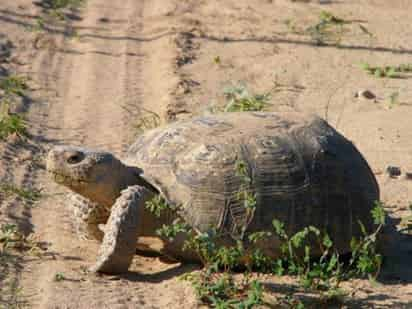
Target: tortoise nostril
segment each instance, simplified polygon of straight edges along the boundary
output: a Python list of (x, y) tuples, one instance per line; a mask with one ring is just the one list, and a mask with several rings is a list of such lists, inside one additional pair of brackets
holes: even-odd
[(81, 162), (84, 158), (85, 157), (83, 153), (81, 152), (73, 152), (75, 153), (70, 153), (67, 157), (66, 161), (70, 164), (76, 164)]

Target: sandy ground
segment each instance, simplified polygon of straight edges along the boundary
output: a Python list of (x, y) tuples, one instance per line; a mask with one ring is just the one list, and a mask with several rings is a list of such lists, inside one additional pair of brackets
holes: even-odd
[[(130, 273), (121, 277), (93, 276), (85, 274), (84, 269), (93, 262), (99, 244), (89, 241), (79, 240), (75, 234), (69, 211), (65, 205), (65, 191), (51, 182), (45, 173), (42, 158), (49, 147), (62, 142), (106, 149), (121, 156), (137, 132), (136, 125), (147, 110), (158, 114), (162, 123), (195, 116), (223, 103), (223, 87), (241, 81), (258, 94), (271, 90), (271, 110), (293, 110), (314, 112), (322, 116), (354, 142), (368, 160), (380, 183), (382, 200), (386, 203), (393, 222), (399, 226), (399, 219), (408, 215), (407, 207), (412, 200), (412, 182), (404, 177), (390, 179), (385, 172), (388, 165), (400, 166), (403, 172), (412, 172), (411, 76), (395, 79), (377, 79), (361, 70), (359, 64), (366, 61), (373, 65), (412, 63), (412, 38), (410, 28), (412, 17), (412, 4), (406, 0), (330, 1), (326, 4), (299, 1), (239, 0), (212, 1), (192, 0), (110, 1), (92, 0), (65, 25), (42, 31), (31, 31), (42, 11), (30, 0), (3, 0), (0, 4), (0, 33), (6, 34), (15, 46), (10, 61), (1, 65), (13, 72), (29, 77), (30, 94), (20, 105), (25, 112), (32, 138), (23, 143), (14, 140), (0, 141), (0, 180), (27, 187), (43, 188), (46, 195), (33, 207), (24, 206), (18, 199), (0, 197), (0, 222), (14, 222), (27, 234), (32, 234), (47, 250), (41, 258), (25, 255), (19, 257), (5, 276), (0, 276), (0, 284), (4, 296), (0, 308), (13, 308), (11, 303), (7, 304), (6, 281), (15, 280), (21, 289), (14, 304), (31, 308), (193, 308), (197, 306), (194, 292), (188, 284), (179, 280), (177, 276), (194, 269), (189, 265), (165, 264), (155, 257), (136, 256)], [(360, 279), (346, 285), (353, 295), (345, 305), (350, 308), (412, 308), (412, 239), (407, 233), (392, 232), (387, 250), (387, 262), (376, 285)], [(298, 31), (316, 23), (321, 10), (327, 10), (346, 20), (350, 21), (338, 47), (334, 45), (317, 46), (309, 36)], [(292, 279), (269, 277), (265, 279), (268, 293), (276, 295), (286, 288), (293, 291), (294, 286)], [(355, 94), (362, 90), (369, 90), (376, 95), (376, 99), (357, 98)], [(390, 105), (390, 96), (395, 92), (400, 93), (396, 104)], [(66, 280), (56, 281), (56, 274), (63, 274)], [(361, 30), (360, 23), (372, 36)]]

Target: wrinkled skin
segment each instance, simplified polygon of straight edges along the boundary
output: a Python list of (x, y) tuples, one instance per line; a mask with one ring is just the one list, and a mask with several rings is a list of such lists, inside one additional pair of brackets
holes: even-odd
[(47, 171), (53, 175), (55, 182), (65, 186), (77, 193), (109, 209), (119, 196), (121, 191), (130, 186), (136, 184), (150, 187), (139, 175), (139, 169), (134, 167), (127, 167), (123, 163), (108, 152), (101, 152), (78, 147), (68, 146), (57, 146), (50, 151), (47, 158)]

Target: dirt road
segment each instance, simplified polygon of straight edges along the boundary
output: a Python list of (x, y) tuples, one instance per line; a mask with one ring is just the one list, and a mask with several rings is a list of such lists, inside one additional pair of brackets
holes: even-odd
[[(163, 9), (163, 1), (124, 1), (118, 3), (101, 0), (91, 2), (82, 10), (81, 21), (72, 24), (77, 34), (73, 37), (45, 34), (39, 44), (46, 45), (33, 53), (30, 66), (31, 78), (37, 82), (39, 104), (31, 106), (27, 121), (34, 124), (31, 129), (42, 149), (47, 149), (49, 145), (58, 143), (84, 145), (107, 150), (119, 155), (125, 151), (130, 140), (136, 133), (133, 123), (137, 120), (141, 108), (150, 108), (142, 101), (153, 102), (154, 89), (149, 88), (156, 86), (156, 94), (163, 93), (162, 98), (156, 100), (156, 112), (160, 113), (167, 103), (168, 72), (171, 68), (173, 53), (167, 54), (171, 40), (167, 37), (152, 40), (150, 28), (144, 36), (143, 21), (146, 15), (154, 18), (158, 11), (156, 5), (161, 4)], [(24, 260), (24, 270), (21, 274), (20, 285), (30, 308), (137, 308), (143, 306), (148, 308), (181, 307), (191, 308), (192, 296), (185, 296), (184, 286), (176, 287), (174, 275), (179, 273), (178, 265), (163, 264), (155, 259), (136, 258), (132, 272), (124, 279), (112, 279), (86, 276), (83, 270), (95, 257), (97, 244), (91, 241), (81, 241), (76, 237), (69, 210), (65, 206), (65, 194), (48, 179), (43, 170), (30, 170), (25, 163), (10, 171), (17, 183), (33, 182), (51, 196), (42, 200), (34, 209), (27, 210), (13, 202), (12, 214), (24, 213), (21, 224), (38, 239), (47, 242), (47, 254), (41, 259), (29, 257)], [(36, 14), (36, 9), (26, 0), (30, 14)], [(166, 63), (162, 66), (157, 65), (155, 72), (151, 66), (161, 60)], [(157, 48), (163, 48), (163, 59), (158, 59)], [(38, 154), (37, 148), (26, 152), (33, 156)], [(146, 273), (163, 271), (167, 272), (151, 276)], [(154, 79), (158, 79), (155, 85), (149, 82)], [(135, 273), (143, 267), (143, 274)], [(58, 283), (59, 276), (65, 279)], [(11, 4), (10, 10), (17, 8)], [(183, 293), (173, 293), (182, 289)], [(149, 260), (149, 267), (144, 267)]]

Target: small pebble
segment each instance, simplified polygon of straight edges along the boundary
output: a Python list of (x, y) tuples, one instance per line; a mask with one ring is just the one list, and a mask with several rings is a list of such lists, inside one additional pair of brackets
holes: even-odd
[(395, 178), (401, 175), (401, 169), (399, 167), (393, 166), (388, 166), (387, 169), (387, 173), (388, 173), (390, 177)]
[(359, 98), (363, 98), (366, 99), (371, 100), (376, 98), (376, 95), (369, 90), (360, 90), (362, 91), (358, 91), (358, 93), (356, 93), (355, 97)]
[(405, 175), (406, 179), (411, 180), (412, 180), (412, 172), (406, 172)]
[(99, 22), (106, 23), (110, 22), (110, 19), (106, 17), (102, 17), (98, 19)]
[(7, 39), (4, 35), (0, 33), (0, 62), (4, 61), (5, 59), (11, 55), (11, 51), (14, 46), (13, 45), (11, 41)]

